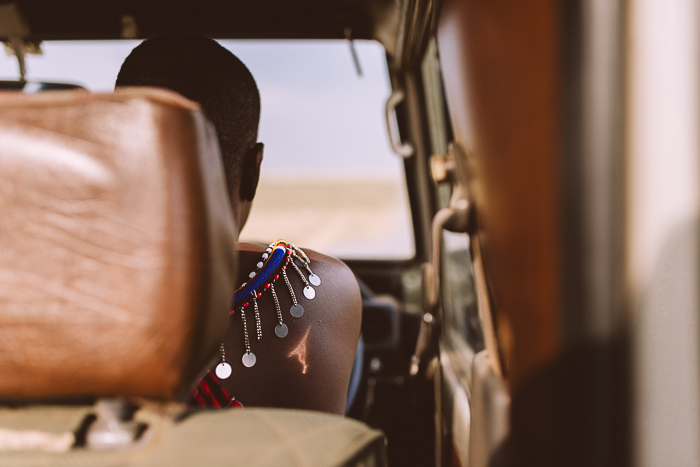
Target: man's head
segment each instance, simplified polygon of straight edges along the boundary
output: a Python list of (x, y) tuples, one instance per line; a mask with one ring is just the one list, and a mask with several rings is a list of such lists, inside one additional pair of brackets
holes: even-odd
[(200, 104), (205, 114), (214, 123), (221, 150), (230, 199), (240, 230), (245, 222), (257, 187), (263, 146), (256, 142), (260, 112), (260, 97), (254, 79), (244, 64), (234, 55), (215, 41), (205, 37), (187, 34), (171, 34), (148, 39), (135, 48), (125, 60), (117, 77), (116, 86), (146, 86), (163, 88), (174, 91)]

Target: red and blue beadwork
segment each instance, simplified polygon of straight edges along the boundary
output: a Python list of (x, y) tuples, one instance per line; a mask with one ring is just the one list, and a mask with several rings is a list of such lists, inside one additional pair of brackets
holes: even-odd
[[(247, 307), (252, 293), (255, 292), (260, 296), (263, 291), (269, 289), (274, 282), (279, 279), (279, 274), (275, 274), (278, 268), (283, 262), (289, 263), (292, 255), (292, 249), (284, 242), (278, 240), (263, 265), (252, 278), (235, 292), (232, 299), (231, 307), (232, 311), (240, 307)], [(286, 265), (281, 266), (286, 271)]]

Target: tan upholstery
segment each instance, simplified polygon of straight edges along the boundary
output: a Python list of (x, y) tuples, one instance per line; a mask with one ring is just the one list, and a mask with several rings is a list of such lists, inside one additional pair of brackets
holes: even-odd
[[(43, 452), (39, 449), (18, 450), (0, 449), (0, 463), (3, 467), (38, 466), (65, 467), (73, 466), (132, 467), (191, 467), (195, 466), (294, 467), (356, 466), (379, 467), (386, 465), (384, 434), (359, 422), (338, 416), (309, 411), (270, 409), (251, 409), (201, 412), (177, 421), (163, 414), (163, 407), (143, 408), (134, 417), (149, 427), (134, 446), (122, 451), (93, 451), (83, 448), (75, 448), (65, 452)], [(72, 434), (77, 431), (81, 420), (91, 407), (38, 406), (17, 410), (0, 408), (0, 428), (9, 428), (16, 432), (29, 429), (55, 436)]]
[(0, 397), (5, 400), (113, 395), (134, 395), (165, 399), (183, 394), (198, 372), (215, 353), (226, 326), (234, 269), (234, 231), (214, 131), (195, 104), (171, 93), (154, 90), (126, 90), (114, 94), (54, 93), (19, 98), (0, 96)]

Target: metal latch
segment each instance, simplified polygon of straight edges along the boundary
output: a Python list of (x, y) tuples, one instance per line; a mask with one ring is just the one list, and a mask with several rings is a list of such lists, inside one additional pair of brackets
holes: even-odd
[(395, 89), (387, 100), (385, 111), (385, 116), (387, 128), (389, 135), (390, 144), (393, 151), (398, 155), (404, 158), (407, 158), (413, 155), (414, 149), (412, 145), (408, 143), (403, 143), (401, 140), (396, 119), (396, 107), (404, 100), (405, 95), (402, 89)]

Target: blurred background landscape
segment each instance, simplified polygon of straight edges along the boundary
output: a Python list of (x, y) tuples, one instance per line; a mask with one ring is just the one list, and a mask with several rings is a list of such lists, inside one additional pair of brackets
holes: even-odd
[[(352, 259), (406, 259), (414, 256), (414, 243), (402, 161), (391, 152), (384, 122), (384, 106), (390, 91), (384, 48), (372, 41), (355, 41), (362, 74), (358, 75), (347, 40), (321, 41), (226, 40), (220, 42), (243, 61), (255, 77), (261, 94), (261, 118), (259, 138), (265, 145), (264, 158), (260, 186), (248, 223), (241, 234), (241, 240), (268, 243), (279, 238), (338, 257)], [(94, 92), (111, 92), (121, 63), (139, 41), (47, 41), (42, 43), (43, 55), (30, 55), (27, 59), (27, 80), (69, 82), (82, 85)], [(16, 58), (0, 55), (0, 79), (16, 79), (18, 75)]]

